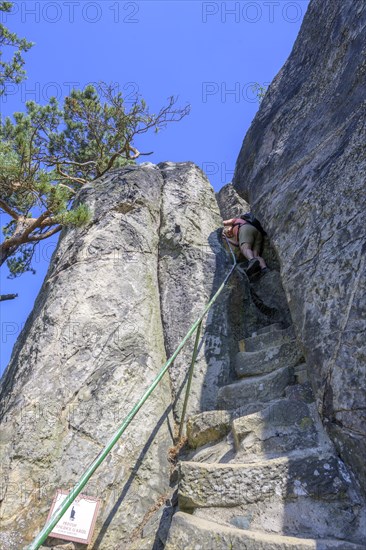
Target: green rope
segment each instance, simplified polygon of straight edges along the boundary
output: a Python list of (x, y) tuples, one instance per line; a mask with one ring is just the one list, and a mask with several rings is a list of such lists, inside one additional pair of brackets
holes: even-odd
[(197, 328), (196, 336), (192, 358), (188, 376), (186, 392), (182, 412), (179, 431), (178, 438), (180, 439), (182, 435), (185, 417), (188, 401), (193, 374), (195, 361), (197, 356), (198, 344), (202, 325), (202, 321)]
[(228, 241), (227, 240), (234, 262), (230, 271), (217, 291), (206, 306), (203, 312), (190, 328), (185, 336), (172, 355), (163, 366), (154, 380), (146, 391), (125, 418), (118, 429), (111, 438), (105, 447), (83, 474), (80, 480), (73, 488), (60, 506), (58, 507), (44, 527), (29, 546), (27, 550), (37, 550), (46, 539), (75, 499), (80, 493), (87, 483), (92, 475), (104, 460), (126, 429), (139, 410), (154, 390), (172, 363), (184, 346), (187, 341), (201, 324), (204, 317), (222, 291), (237, 265), (235, 256)]

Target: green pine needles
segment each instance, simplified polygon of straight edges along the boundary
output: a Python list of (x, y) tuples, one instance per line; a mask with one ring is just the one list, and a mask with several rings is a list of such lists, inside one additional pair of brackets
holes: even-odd
[[(19, 38), (16, 34), (11, 32), (0, 22), (0, 96), (5, 93), (5, 86), (7, 82), (20, 83), (25, 77), (25, 71), (23, 70), (24, 60), (22, 54), (28, 51), (33, 45), (33, 43), (29, 42), (24, 38)], [(0, 4), (0, 12), (7, 13), (11, 12), (13, 4), (12, 2), (6, 2), (2, 1)], [(6, 47), (8, 52), (10, 51), (10, 58), (6, 59), (5, 60), (3, 48)]]
[[(157, 132), (171, 122), (179, 121), (189, 113), (191, 107), (176, 108), (177, 98), (170, 97), (167, 104), (156, 114), (151, 113), (144, 100), (138, 95), (127, 107), (122, 94), (114, 87), (101, 82), (95, 87), (90, 85), (81, 90), (73, 90), (61, 105), (54, 97), (44, 106), (31, 101), (26, 103), (25, 112), (18, 112), (0, 121), (0, 210), (7, 214), (10, 218), (3, 228), (4, 239), (0, 246), (0, 266), (7, 262), (11, 277), (16, 277), (27, 271), (33, 272), (32, 259), (35, 247), (39, 242), (57, 233), (65, 226), (81, 226), (90, 222), (91, 214), (85, 204), (74, 203), (75, 196), (82, 186), (100, 177), (111, 169), (135, 163), (138, 156), (152, 154), (139, 152), (135, 145), (135, 140), (138, 136), (151, 130)], [(18, 49), (10, 65), (1, 64), (0, 87), (10, 80), (16, 82), (23, 78), (21, 53), (31, 47), (30, 43), (16, 37), (1, 25), (2, 45), (17, 45)], [(1, 2), (0, 11), (10, 11), (11, 3)]]

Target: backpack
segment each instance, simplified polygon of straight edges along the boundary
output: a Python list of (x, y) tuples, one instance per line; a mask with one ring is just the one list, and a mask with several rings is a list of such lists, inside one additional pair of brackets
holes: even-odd
[(246, 221), (252, 225), (264, 236), (268, 235), (267, 234), (263, 228), (259, 220), (254, 216), (252, 212), (246, 212), (239, 216), (242, 219)]

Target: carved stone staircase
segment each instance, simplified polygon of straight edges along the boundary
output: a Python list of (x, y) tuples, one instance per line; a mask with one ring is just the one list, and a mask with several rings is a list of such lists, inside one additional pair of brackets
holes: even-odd
[(252, 549), (259, 550), (291, 549), (346, 550), (365, 548), (365, 509), (347, 469), (338, 457), (322, 426), (306, 374), (306, 368), (292, 328), (283, 329), (278, 324), (268, 326), (244, 341), (244, 351), (238, 352), (235, 362), (237, 381), (221, 388), (219, 392), (219, 410), (204, 412), (188, 419), (187, 433), (190, 450), (179, 463), (179, 511), (174, 515), (165, 549), (170, 550)]

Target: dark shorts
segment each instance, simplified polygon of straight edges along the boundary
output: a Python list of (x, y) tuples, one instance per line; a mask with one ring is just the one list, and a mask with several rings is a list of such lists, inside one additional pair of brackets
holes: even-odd
[(239, 230), (239, 244), (240, 246), (245, 243), (249, 244), (251, 249), (260, 252), (262, 245), (263, 241), (263, 237), (261, 233), (255, 227), (248, 223), (241, 226)]

